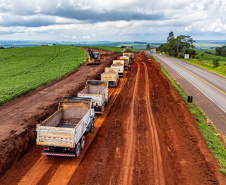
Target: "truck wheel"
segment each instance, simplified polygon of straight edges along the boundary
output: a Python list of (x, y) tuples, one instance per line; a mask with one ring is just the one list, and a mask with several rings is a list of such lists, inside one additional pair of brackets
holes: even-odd
[(80, 140), (81, 149), (83, 149), (85, 146), (85, 136), (83, 135)]
[(80, 142), (78, 142), (75, 149), (75, 156), (78, 157), (79, 157), (81, 149), (81, 147)]
[(90, 129), (90, 133), (92, 133), (94, 130), (94, 123), (92, 121)]
[(105, 108), (105, 104), (103, 104), (101, 112), (102, 115), (103, 113)]

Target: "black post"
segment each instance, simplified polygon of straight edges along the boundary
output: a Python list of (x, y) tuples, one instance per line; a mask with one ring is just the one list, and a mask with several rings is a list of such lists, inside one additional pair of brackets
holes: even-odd
[(188, 103), (192, 103), (193, 99), (193, 96), (188, 96)]

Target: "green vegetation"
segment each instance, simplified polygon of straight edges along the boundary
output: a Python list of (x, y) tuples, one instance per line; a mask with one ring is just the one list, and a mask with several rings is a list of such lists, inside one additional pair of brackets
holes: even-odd
[[(197, 53), (200, 59), (207, 63), (212, 64), (213, 58), (216, 57), (215, 50), (196, 50)], [(220, 61), (220, 65), (224, 65), (226, 62), (226, 57), (220, 56), (216, 56), (220, 58), (219, 63)]]
[(82, 46), (83, 48), (90, 47), (95, 49), (99, 49), (113, 52), (117, 52), (122, 53), (127, 51), (127, 49), (133, 51), (133, 52), (137, 51), (137, 49), (129, 48), (125, 48), (110, 46)]
[(146, 50), (150, 51), (151, 48), (149, 44), (147, 44), (146, 49)]
[[(114, 52), (118, 52), (122, 53), (127, 50), (124, 48), (109, 46), (89, 46), (90, 47), (94, 49), (98, 49)], [(87, 46), (85, 46), (85, 47), (89, 47)]]
[(216, 47), (215, 51), (217, 55), (218, 55), (226, 57), (226, 45), (221, 47)]
[(214, 59), (213, 57), (213, 67), (219, 67), (220, 65), (219, 60), (221, 59), (219, 57), (215, 57)]
[(69, 73), (73, 71), (86, 61), (87, 57), (87, 54), (82, 48), (73, 46), (42, 46), (40, 47), (19, 48), (9, 49), (4, 49), (0, 50), (0, 82), (1, 80), (0, 89), (0, 105), (4, 103), (9, 100), (15, 99), (23, 94), (35, 89), (40, 86), (56, 80)]
[[(196, 50), (197, 54), (198, 54), (196, 58), (197, 59), (182, 59), (184, 60), (206, 69), (219, 74), (223, 76), (226, 76), (226, 57), (218, 56), (216, 57), (215, 51), (213, 50)], [(214, 64), (216, 59), (213, 58), (218, 58), (217, 64)]]
[[(207, 125), (206, 122), (207, 117), (196, 104), (192, 103), (188, 103), (188, 107), (190, 112), (196, 117), (198, 121), (197, 124), (202, 134), (207, 141), (207, 144), (209, 148), (214, 155), (218, 160), (222, 168), (220, 169), (219, 170), (226, 175), (226, 149), (222, 143), (221, 141), (225, 142), (223, 137), (218, 134), (217, 130), (213, 124), (214, 123), (210, 122), (210, 126)], [(162, 66), (161, 69), (163, 72), (171, 82), (173, 85), (178, 91), (181, 96), (187, 101), (187, 96), (185, 93), (177, 84), (165, 70)]]
[(196, 54), (196, 52), (194, 49), (195, 46), (192, 44), (195, 42), (190, 36), (180, 35), (175, 38), (173, 32), (171, 31), (167, 39), (167, 43), (160, 45), (157, 49), (157, 51), (168, 53), (171, 56), (180, 58), (184, 58), (185, 53), (186, 54), (188, 54), (192, 57), (190, 58), (195, 58)]
[(226, 44), (226, 43), (222, 41), (218, 41), (212, 42), (214, 41), (206, 42), (202, 41), (204, 42), (198, 41), (194, 43), (196, 49), (202, 49), (206, 50), (211, 49), (215, 49), (216, 47), (220, 47), (224, 44)]

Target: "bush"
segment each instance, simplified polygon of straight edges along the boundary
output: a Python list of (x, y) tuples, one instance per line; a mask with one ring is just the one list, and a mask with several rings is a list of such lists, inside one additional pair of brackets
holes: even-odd
[(184, 58), (184, 53), (178, 53), (178, 56), (176, 57), (180, 58)]
[(202, 58), (204, 55), (204, 53), (199, 54), (201, 55)]
[(221, 59), (219, 57), (215, 57), (215, 59), (214, 57), (212, 62), (214, 67), (216, 67), (220, 66), (219, 60)]
[(205, 51), (205, 53), (209, 54), (213, 54), (213, 53), (209, 51)]

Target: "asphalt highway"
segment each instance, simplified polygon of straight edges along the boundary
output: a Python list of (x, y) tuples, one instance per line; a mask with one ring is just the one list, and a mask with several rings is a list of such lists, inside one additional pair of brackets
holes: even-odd
[(179, 59), (176, 59), (159, 54), (155, 53), (152, 53), (161, 64), (185, 91), (188, 95), (193, 96), (194, 100), (198, 105), (214, 124), (221, 132), (222, 134), (226, 136), (226, 78), (199, 67)]

